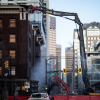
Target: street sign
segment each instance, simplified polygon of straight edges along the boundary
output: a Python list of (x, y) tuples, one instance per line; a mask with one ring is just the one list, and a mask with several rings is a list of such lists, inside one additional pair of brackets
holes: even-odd
[(26, 88), (30, 88), (30, 86), (23, 86)]
[(26, 88), (30, 88), (30, 82), (24, 82), (25, 89)]
[(58, 73), (47, 73), (47, 75), (58, 75)]

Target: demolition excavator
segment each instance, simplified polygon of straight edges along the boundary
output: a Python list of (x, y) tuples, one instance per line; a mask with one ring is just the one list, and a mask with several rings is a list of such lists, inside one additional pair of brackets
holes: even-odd
[[(77, 13), (64, 12), (60, 11), (54, 11), (53, 9), (49, 9), (45, 7), (41, 6), (37, 7), (38, 6), (35, 7), (31, 5), (28, 7), (29, 14), (30, 13), (34, 13), (34, 11), (39, 11), (43, 13), (50, 14), (56, 16), (62, 17), (66, 19), (72, 20), (73, 21), (77, 24), (79, 25), (79, 33), (77, 29), (78, 36), (80, 43), (80, 51), (81, 61), (82, 73), (82, 77), (84, 85), (83, 88), (83, 92), (82, 90), (83, 94), (89, 95), (87, 94), (91, 93), (94, 93), (95, 91), (90, 85), (89, 80), (87, 76), (87, 68), (86, 57), (84, 43), (83, 31), (82, 27), (83, 25), (80, 20)], [(65, 16), (73, 16), (76, 18), (72, 19), (71, 19)], [(68, 95), (70, 92), (68, 87), (67, 87), (66, 88), (68, 91)], [(56, 75), (56, 80), (59, 81), (59, 79)], [(62, 82), (61, 79), (60, 82)]]

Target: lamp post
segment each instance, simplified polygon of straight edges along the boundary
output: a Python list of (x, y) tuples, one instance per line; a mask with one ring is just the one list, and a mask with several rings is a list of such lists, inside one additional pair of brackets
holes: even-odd
[(47, 61), (51, 59), (50, 57), (49, 59), (45, 59), (46, 65), (46, 86), (47, 84)]
[(8, 100), (8, 93), (7, 84), (6, 86), (7, 81), (6, 81), (8, 73), (6, 73), (4, 74), (5, 80), (5, 86), (2, 92), (2, 100)]
[(47, 61), (51, 59), (56, 59), (56, 65), (57, 63), (56, 69), (58, 65), (58, 56), (55, 57), (57, 58), (53, 58), (45, 59), (46, 67), (46, 86), (47, 84)]
[[(77, 88), (78, 88), (78, 64), (77, 66)], [(77, 90), (78, 90), (78, 89), (77, 89)]]

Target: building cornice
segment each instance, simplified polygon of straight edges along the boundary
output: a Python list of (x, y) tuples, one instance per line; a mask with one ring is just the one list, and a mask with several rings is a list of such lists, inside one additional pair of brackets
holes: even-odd
[(26, 6), (22, 6), (14, 5), (0, 5), (0, 14), (9, 14), (10, 12), (10, 14), (14, 13), (18, 13), (23, 12), (24, 13), (28, 13)]
[(96, 26), (97, 27), (100, 29), (100, 23), (98, 22), (90, 22), (92, 23), (84, 24), (83, 25), (83, 30), (85, 30), (91, 26), (92, 27)]

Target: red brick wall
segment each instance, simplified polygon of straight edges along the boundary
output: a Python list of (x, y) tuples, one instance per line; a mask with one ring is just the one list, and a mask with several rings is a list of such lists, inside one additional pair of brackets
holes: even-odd
[[(0, 59), (0, 66), (2, 66), (2, 76), (0, 76), (0, 78), (3, 77), (4, 77), (4, 73), (8, 72), (7, 68), (6, 70), (5, 67), (4, 62), (9, 59), (9, 50), (16, 50), (16, 58), (14, 59), (12, 59), (12, 65), (15, 66), (16, 66), (16, 76), (14, 77), (18, 78), (22, 78), (25, 77), (23, 78), (27, 77), (27, 49), (28, 43), (27, 45), (28, 41), (27, 43), (28, 39), (27, 38), (28, 36), (27, 34), (28, 30), (27, 32), (28, 27), (27, 29), (28, 25), (27, 27), (28, 23), (28, 16), (27, 14), (26, 20), (20, 20), (20, 18), (19, 14), (0, 14), (0, 18), (2, 18), (3, 22), (3, 26), (4, 27), (0, 28), (0, 32), (2, 35), (2, 41), (4, 42), (0, 43), (0, 48), (2, 51), (2, 59)], [(16, 43), (9, 43), (9, 34), (11, 33), (15, 33), (16, 35)], [(15, 18), (16, 20), (16, 27), (14, 28), (9, 27), (9, 19), (11, 18)]]

